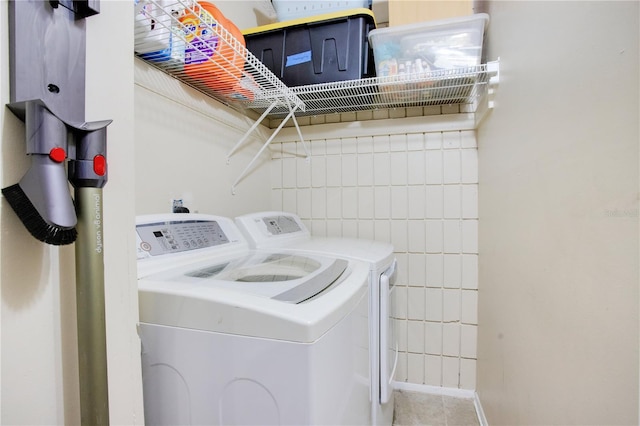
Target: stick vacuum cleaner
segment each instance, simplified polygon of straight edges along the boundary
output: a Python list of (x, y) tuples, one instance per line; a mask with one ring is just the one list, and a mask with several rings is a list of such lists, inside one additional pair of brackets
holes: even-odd
[[(10, 57), (10, 109), (25, 122), (27, 153), (31, 159), (31, 166), (19, 182), (2, 189), (3, 195), (29, 232), (40, 241), (57, 246), (75, 243), (76, 263), (76, 284), (81, 421), (83, 425), (105, 425), (109, 424), (104, 299), (102, 189), (107, 181), (106, 142), (106, 128), (111, 121), (85, 122), (85, 68), (86, 44), (85, 19), (99, 12), (99, 0), (10, 0), (9, 5)], [(69, 190), (69, 181), (75, 187), (75, 204)]]

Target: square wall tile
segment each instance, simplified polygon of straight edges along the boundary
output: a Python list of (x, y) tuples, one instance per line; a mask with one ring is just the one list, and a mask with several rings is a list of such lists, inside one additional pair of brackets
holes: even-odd
[(279, 211), (283, 210), (283, 190), (279, 189), (272, 189), (270, 199), (270, 205), (273, 210)]
[(407, 355), (406, 351), (404, 352), (398, 352), (398, 363), (396, 368), (395, 379), (396, 381), (405, 382), (408, 380), (407, 365)]
[(374, 221), (372, 220), (358, 220), (358, 233), (357, 237), (363, 239), (374, 240), (375, 236)]
[(413, 133), (411, 134), (407, 134), (407, 149), (410, 151), (424, 151), (424, 133)]
[(342, 237), (342, 220), (340, 219), (330, 219), (326, 221), (327, 229), (327, 237)]
[(297, 143), (295, 142), (287, 142), (281, 144), (282, 148), (281, 153), (283, 158), (295, 158), (297, 154)]
[(425, 222), (426, 244), (426, 253), (441, 253), (444, 247), (443, 242), (444, 231), (443, 230), (444, 223), (440, 220), (428, 220)]
[(389, 151), (390, 145), (389, 136), (387, 135), (378, 135), (373, 137), (373, 146), (374, 152), (383, 152), (388, 153)]
[(408, 216), (408, 191), (406, 186), (391, 186), (391, 219), (406, 219)]
[(459, 131), (453, 131), (449, 132), (443, 132), (442, 136), (443, 138), (443, 149), (449, 149), (460, 148), (461, 144), (461, 139)]
[(326, 185), (329, 187), (340, 187), (342, 183), (342, 170), (341, 157), (336, 155), (331, 155), (326, 157)]
[(407, 333), (407, 320), (395, 320), (395, 330), (398, 341), (399, 347), (398, 347), (400, 352), (407, 352), (407, 340), (408, 342)]
[(409, 151), (407, 154), (407, 183), (410, 185), (423, 185), (426, 181), (426, 175), (425, 171), (426, 163), (426, 157), (423, 151)]
[(326, 158), (323, 156), (312, 157), (311, 168), (311, 186), (315, 188), (323, 187), (327, 185), (326, 174), (326, 167), (327, 169)]
[(442, 321), (443, 315), (443, 294), (441, 289), (433, 288), (425, 288), (425, 320), (430, 321), (438, 322)]
[(463, 324), (470, 324), (477, 325), (478, 319), (478, 294), (477, 290), (462, 290), (461, 295), (461, 320)]
[(439, 355), (424, 355), (424, 367), (425, 375), (424, 384), (432, 386), (442, 386), (442, 357)]
[(358, 159), (356, 154), (343, 154), (342, 157), (342, 186), (356, 186), (358, 179), (358, 171), (357, 169)]
[(364, 219), (374, 219), (374, 191), (373, 187), (357, 187), (358, 207), (358, 217)]
[(327, 192), (325, 188), (311, 188), (311, 198), (312, 218), (317, 219), (323, 219), (327, 217), (327, 212), (326, 208), (327, 202)]
[(442, 323), (438, 322), (425, 322), (425, 353), (433, 355), (440, 355), (442, 352), (442, 340), (443, 336), (442, 331)]
[(306, 188), (304, 189), (298, 189), (297, 194), (297, 207), (296, 211), (298, 215), (302, 218), (312, 218), (312, 207), (311, 188)]
[(407, 157), (407, 151), (402, 151), (400, 152), (392, 152), (390, 155), (390, 159), (391, 185), (407, 185), (407, 166), (408, 162)]
[(425, 149), (430, 150), (438, 150), (442, 149), (442, 142), (443, 136), (442, 132), (436, 132), (432, 133), (424, 133), (425, 145)]
[(442, 386), (452, 388), (458, 388), (459, 384), (460, 363), (458, 357), (452, 357), (442, 356)]
[(443, 208), (444, 218), (450, 218), (452, 219), (461, 218), (461, 210), (462, 194), (462, 190), (460, 185), (444, 185), (443, 189), (444, 203)]
[(283, 190), (282, 195), (282, 206), (284, 211), (288, 211), (295, 212), (297, 208), (297, 190), (288, 188)]
[(362, 121), (373, 120), (373, 111), (356, 111), (356, 121)]
[(425, 205), (426, 199), (426, 191), (425, 186), (421, 185), (417, 186), (411, 186), (407, 187), (408, 209), (408, 219), (418, 219), (423, 220), (425, 217), (425, 213), (426, 209)]
[(391, 152), (398, 151), (406, 151), (407, 143), (407, 138), (406, 134), (391, 134), (389, 137), (390, 147), (389, 147)]
[(326, 237), (326, 221), (322, 220), (312, 220), (311, 226), (310, 230), (311, 234), (317, 237)]
[(373, 151), (373, 137), (369, 136), (366, 136), (362, 137), (357, 137), (357, 152), (360, 154), (372, 153)]
[(347, 138), (343, 138), (341, 139), (342, 145), (342, 154), (353, 154), (357, 153), (357, 138), (353, 137), (349, 137)]
[[(407, 294), (408, 318), (410, 320), (424, 321), (425, 317), (425, 288), (415, 287), (407, 287)], [(422, 349), (419, 351), (422, 352)]]
[(461, 181), (461, 157), (460, 150), (443, 150), (443, 183), (447, 184), (460, 183)]
[(412, 383), (424, 384), (424, 357), (422, 354), (408, 353), (407, 356), (408, 364), (407, 373), (407, 380)]
[(293, 188), (297, 187), (297, 181), (296, 183), (297, 174), (296, 170), (297, 158), (282, 158), (282, 186), (285, 188)]
[(443, 286), (446, 288), (461, 288), (462, 276), (462, 256), (458, 254), (444, 254), (444, 269)]
[(389, 153), (383, 152), (385, 153), (374, 153), (374, 185), (390, 185), (391, 180), (390, 161), (390, 157)]
[(444, 274), (443, 267), (443, 254), (426, 254), (426, 283), (427, 287), (440, 288), (443, 286), (443, 278)]
[(462, 185), (462, 218), (467, 219), (478, 219), (478, 184), (473, 184), (471, 185)]
[(315, 140), (309, 141), (309, 144), (311, 152), (314, 157), (326, 155), (327, 151), (326, 145), (326, 141), (323, 139), (319, 139)]
[(455, 289), (443, 289), (443, 322), (454, 322), (460, 321), (461, 291), (461, 290)]
[(471, 358), (475, 359), (477, 355), (477, 326), (473, 325), (466, 325), (462, 324), (460, 328), (461, 337), (460, 340), (461, 344), (460, 349), (460, 356), (464, 358)]
[(470, 254), (464, 254), (462, 257), (462, 288), (467, 289), (478, 289), (478, 255)]
[(395, 251), (397, 262), (397, 280), (396, 284), (400, 286), (407, 286), (408, 276), (408, 257), (406, 253)]
[(444, 217), (444, 187), (441, 185), (426, 185), (426, 219), (440, 219)]
[(476, 389), (476, 365), (477, 363), (475, 359), (464, 359), (460, 359), (460, 382), (459, 386), (461, 389), (474, 390)]
[(275, 143), (270, 144), (268, 148), (269, 154), (271, 159), (276, 160), (280, 160), (282, 157), (282, 144), (273, 142)]
[(410, 253), (425, 253), (426, 243), (425, 220), (408, 220), (408, 249)]
[(465, 149), (461, 151), (461, 165), (462, 169), (461, 180), (462, 183), (478, 183), (478, 151), (475, 149)]
[(465, 253), (478, 253), (478, 220), (463, 220), (462, 223), (462, 251)]
[(282, 160), (271, 160), (269, 164), (270, 169), (270, 173), (272, 188), (282, 188), (282, 176), (283, 178), (282, 169)]
[(299, 188), (307, 188), (311, 186), (311, 158), (298, 157), (296, 160), (296, 186)]
[(407, 252), (408, 250), (407, 220), (392, 220), (391, 223), (391, 242), (394, 246), (394, 250), (401, 252)]
[(358, 238), (358, 221), (354, 219), (343, 219), (342, 224), (342, 237), (347, 238)]
[(395, 297), (394, 314), (397, 319), (408, 319), (408, 287), (402, 286), (397, 285), (395, 289)]
[(358, 117), (356, 112), (344, 112), (340, 114), (340, 121), (343, 122), (352, 122), (356, 121)]
[(426, 167), (426, 184), (443, 184), (443, 155), (442, 151), (438, 150), (434, 150), (432, 151), (426, 151), (425, 157)]
[(342, 152), (342, 141), (339, 139), (327, 139), (326, 142), (326, 154), (329, 155), (340, 155)]
[(387, 186), (382, 187), (374, 187), (375, 219), (391, 219), (391, 188)]
[(443, 326), (443, 352), (442, 352), (444, 356), (451, 356), (458, 357), (460, 353), (460, 325), (457, 323), (444, 323)]
[(340, 219), (342, 216), (342, 189), (338, 187), (339, 188), (327, 188), (327, 199), (326, 203), (327, 207), (327, 218), (332, 219)]
[(409, 320), (407, 326), (408, 324), (407, 343), (408, 341), (407, 348), (408, 352), (412, 353), (416, 353), (422, 355), (424, 352), (424, 323), (421, 321), (417, 321)]
[(358, 180), (357, 182), (359, 186), (372, 186), (374, 183), (374, 173), (373, 154), (369, 153), (359, 153), (357, 159), (357, 166)]
[(391, 222), (388, 220), (375, 220), (374, 223), (375, 240), (385, 242), (391, 243)]
[(460, 132), (461, 142), (461, 147), (464, 148), (477, 148), (477, 145), (476, 134), (474, 130), (465, 130), (467, 131), (462, 131)]
[(446, 220), (443, 222), (444, 234), (444, 253), (460, 253), (462, 250), (462, 226), (459, 220)]
[(408, 254), (408, 285), (413, 286), (422, 287), (426, 287), (426, 259), (425, 255), (420, 253), (421, 254)]

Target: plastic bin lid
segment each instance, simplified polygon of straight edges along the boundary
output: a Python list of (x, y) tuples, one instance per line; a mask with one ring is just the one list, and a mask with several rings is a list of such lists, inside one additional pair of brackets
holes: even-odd
[(376, 26), (375, 16), (371, 10), (364, 8), (357, 8), (316, 15), (287, 21), (279, 22), (262, 26), (255, 27), (243, 30), (242, 32), (244, 36), (276, 31), (296, 26), (300, 26), (310, 24), (316, 24), (329, 21), (347, 18), (351, 18), (364, 17), (372, 22)]
[(489, 21), (489, 15), (485, 13), (478, 13), (465, 16), (436, 20), (420, 22), (383, 28), (372, 30), (369, 34), (370, 41), (374, 42), (374, 39), (379, 36), (393, 36), (398, 35), (405, 36), (417, 31), (428, 31), (442, 29), (449, 29), (446, 27), (451, 27), (460, 24), (465, 24), (480, 20), (484, 20), (483, 30), (485, 29)]

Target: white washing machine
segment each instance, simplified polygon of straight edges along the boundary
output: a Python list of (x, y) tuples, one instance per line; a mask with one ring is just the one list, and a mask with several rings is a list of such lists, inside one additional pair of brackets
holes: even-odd
[(303, 253), (252, 250), (232, 220), (222, 217), (194, 214), (169, 214), (137, 217), (137, 240), (139, 300), (145, 418), (147, 425), (360, 425), (370, 423), (368, 352), (368, 334), (369, 267), (366, 263), (344, 258)]
[(370, 372), (371, 381), (370, 386), (371, 416), (373, 425), (391, 425), (393, 420), (394, 400), (392, 383), (394, 379), (398, 358), (398, 342), (394, 331), (395, 305), (395, 284), (397, 273), (397, 265), (391, 244), (362, 239), (313, 237), (297, 215), (291, 213), (277, 212), (259, 212), (238, 217), (235, 222), (254, 248), (283, 250), (301, 253), (328, 255), (343, 257), (365, 262), (369, 265), (370, 273)]

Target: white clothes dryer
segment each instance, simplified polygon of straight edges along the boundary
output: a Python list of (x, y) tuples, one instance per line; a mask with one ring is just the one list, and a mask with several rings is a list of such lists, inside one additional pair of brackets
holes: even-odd
[(247, 425), (357, 425), (370, 423), (368, 352), (368, 264), (355, 260), (304, 253), (250, 250), (247, 242), (231, 219), (200, 214), (169, 214), (138, 217), (136, 226), (143, 385), (146, 424), (161, 425)]
[(369, 307), (370, 329), (370, 392), (372, 425), (392, 425), (394, 405), (393, 384), (398, 358), (398, 344), (395, 332), (394, 320), (395, 316), (395, 285), (397, 274), (397, 264), (391, 244), (365, 239), (312, 237), (299, 216), (286, 212), (273, 211), (248, 214), (236, 218), (237, 225), (244, 234), (252, 247), (263, 250), (267, 249), (291, 251), (298, 253), (316, 254), (343, 257), (365, 262), (369, 265), (370, 295)]

